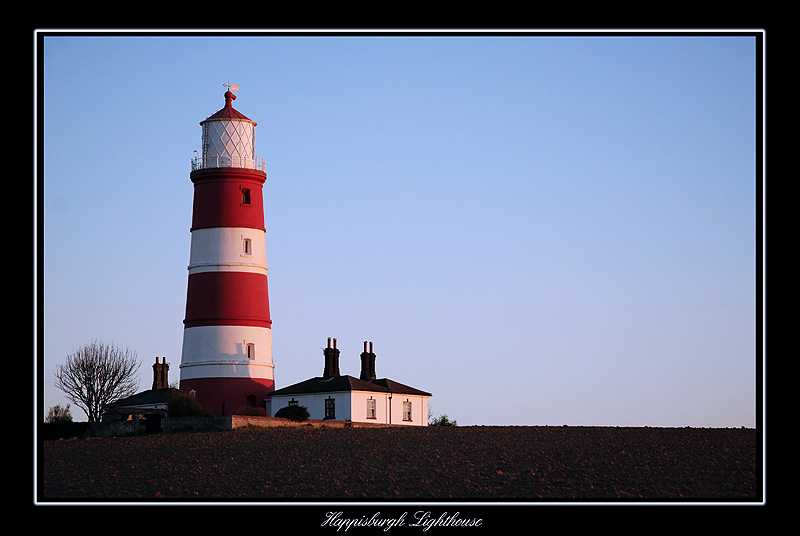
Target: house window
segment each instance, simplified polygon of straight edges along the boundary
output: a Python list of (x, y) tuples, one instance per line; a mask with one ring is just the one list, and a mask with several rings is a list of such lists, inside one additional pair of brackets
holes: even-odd
[(252, 204), (251, 203), (250, 189), (244, 189), (244, 187), (241, 191), (242, 195), (242, 204), (248, 205)]
[(243, 251), (244, 255), (252, 255), (252, 242), (250, 238), (244, 238), (243, 241)]
[(335, 399), (331, 398), (325, 399), (325, 419), (335, 419)]
[(245, 345), (246, 351), (246, 355), (247, 359), (254, 359), (255, 357), (255, 350), (254, 345), (253, 343), (249, 343)]
[(366, 417), (369, 419), (376, 419), (376, 412), (375, 399), (371, 398), (367, 400), (367, 413)]
[(288, 406), (290, 407), (294, 407), (299, 405), (299, 401), (293, 399), (288, 402)]
[(411, 402), (407, 400), (403, 402), (403, 420), (406, 421), (410, 421), (412, 420), (411, 415)]

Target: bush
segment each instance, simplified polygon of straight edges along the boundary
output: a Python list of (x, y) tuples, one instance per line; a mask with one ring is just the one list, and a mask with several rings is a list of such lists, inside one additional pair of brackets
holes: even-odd
[(241, 406), (236, 410), (236, 415), (251, 416), (267, 416), (265, 408), (249, 406)]
[(73, 422), (72, 416), (70, 410), (70, 406), (68, 403), (65, 408), (59, 404), (58, 404), (50, 408), (46, 417), (45, 422), (51, 423)]
[(457, 421), (455, 420), (450, 421), (447, 415), (443, 414), (438, 417), (433, 419), (429, 422), (429, 426), (457, 426)]
[(297, 405), (298, 406), (287, 406), (278, 410), (274, 417), (285, 418), (294, 421), (301, 422), (310, 418), (310, 413), (306, 407)]
[(202, 416), (206, 414), (194, 395), (186, 391), (175, 389), (170, 394), (167, 399), (168, 407), (168, 416), (176, 418), (183, 417)]

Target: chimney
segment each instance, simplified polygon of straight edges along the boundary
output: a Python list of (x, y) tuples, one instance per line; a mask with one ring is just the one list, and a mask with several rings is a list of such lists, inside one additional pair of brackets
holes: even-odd
[[(328, 347), (324, 350), (325, 362), (325, 366), (323, 374), (323, 379), (328, 379), (335, 376), (339, 376), (339, 351), (337, 348), (337, 342), (336, 338), (328, 338)], [(331, 348), (331, 340), (333, 345)]]
[(155, 364), (153, 365), (154, 377), (152, 388), (153, 390), (166, 388), (169, 386), (168, 381), (168, 372), (169, 366), (166, 362), (166, 357), (163, 357), (163, 363), (159, 361), (159, 357), (155, 357)]
[(364, 351), (361, 355), (361, 370), (360, 379), (368, 381), (376, 379), (375, 366), (375, 355), (373, 351), (373, 343), (369, 341), (369, 352), (368, 349), (368, 342), (364, 340)]

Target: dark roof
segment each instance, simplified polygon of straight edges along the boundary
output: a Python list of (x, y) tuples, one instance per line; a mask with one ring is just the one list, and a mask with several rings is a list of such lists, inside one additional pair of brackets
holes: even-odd
[(274, 391), (270, 395), (288, 395), (321, 392), (348, 391), (363, 391), (419, 395), (426, 396), (432, 396), (431, 394), (399, 383), (388, 379), (379, 379), (368, 381), (359, 379), (348, 375), (334, 376), (330, 378), (317, 377)]
[(432, 396), (432, 394), (400, 383), (386, 378), (381, 379), (371, 380), (371, 383), (385, 387), (393, 393), (404, 394), (409, 394), (425, 396)]
[(236, 98), (230, 91), (227, 91), (225, 95), (226, 101), (225, 107), (215, 113), (199, 123), (202, 124), (208, 121), (221, 120), (238, 120), (250, 122), (257, 126), (256, 122), (251, 120), (232, 107), (232, 100)]
[(161, 389), (147, 390), (125, 398), (116, 401), (109, 405), (112, 407), (124, 407), (137, 406), (158, 403), (165, 403), (170, 393), (177, 390), (173, 388), (163, 388)]

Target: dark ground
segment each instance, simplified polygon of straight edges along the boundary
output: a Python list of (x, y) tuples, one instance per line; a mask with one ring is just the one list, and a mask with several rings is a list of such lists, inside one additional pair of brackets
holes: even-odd
[(497, 501), (550, 501), (579, 500), (646, 501), (761, 502), (760, 435), (751, 429), (569, 427), (476, 427), (378, 428), (249, 428), (223, 432), (145, 435), (134, 437), (77, 439), (44, 441), (39, 449), (38, 501), (125, 501), (314, 500)]

